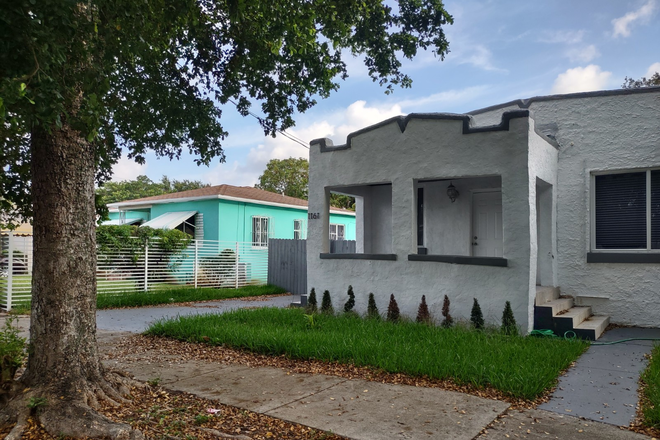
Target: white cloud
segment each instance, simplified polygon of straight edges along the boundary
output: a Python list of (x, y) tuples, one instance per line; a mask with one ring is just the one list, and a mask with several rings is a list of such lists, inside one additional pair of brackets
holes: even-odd
[(127, 180), (134, 180), (137, 176), (142, 175), (146, 175), (147, 164), (141, 165), (137, 163), (132, 159), (127, 158), (124, 154), (113, 167), (112, 170), (113, 174), (112, 176), (112, 180), (117, 182)]
[(492, 54), (489, 49), (482, 45), (475, 45), (468, 51), (460, 51), (455, 55), (459, 64), (470, 64), (488, 71), (492, 71), (507, 72), (507, 70), (495, 66), (492, 61)]
[(568, 50), (567, 53), (568, 58), (573, 62), (587, 63), (591, 61), (600, 56), (600, 53), (594, 45), (589, 45), (589, 46), (578, 48), (573, 48)]
[(612, 20), (613, 28), (613, 36), (616, 37), (620, 36), (627, 37), (632, 33), (630, 27), (636, 22), (647, 23), (652, 15), (655, 13), (657, 5), (657, 0), (650, 0), (637, 10), (627, 13), (623, 16)]
[(465, 103), (466, 101), (470, 101), (481, 95), (491, 87), (486, 85), (482, 85), (480, 86), (474, 86), (459, 90), (451, 90), (430, 95), (414, 99), (409, 99), (398, 102), (398, 104), (403, 110), (408, 108), (414, 111), (420, 111), (420, 108), (445, 106)]
[(585, 32), (584, 30), (572, 31), (574, 30), (559, 30), (555, 31), (548, 31), (544, 32), (538, 40), (539, 42), (553, 44), (557, 43), (572, 44), (576, 44), (582, 42)]
[(647, 78), (651, 78), (656, 72), (660, 73), (660, 62), (655, 62), (657, 63), (652, 64), (647, 71), (645, 77)]
[[(308, 158), (310, 150), (278, 133), (276, 138), (265, 138), (261, 144), (256, 147), (251, 148), (245, 159), (241, 163), (237, 161), (231, 164), (219, 164), (203, 175), (203, 179), (213, 185), (225, 183), (240, 186), (254, 186), (270, 159), (285, 159), (291, 157), (301, 157)], [(331, 138), (335, 144), (342, 144), (346, 142), (347, 135), (362, 128), (401, 114), (401, 106), (397, 104), (382, 106), (368, 106), (365, 101), (357, 101), (346, 108), (327, 115), (324, 119), (286, 131), (286, 133), (299, 139), (307, 146), (312, 139), (327, 137)]]
[(602, 71), (600, 67), (592, 64), (585, 67), (578, 67), (570, 69), (563, 73), (559, 74), (553, 85), (552, 93), (557, 94), (562, 94), (600, 90), (606, 88), (612, 73), (606, 71)]

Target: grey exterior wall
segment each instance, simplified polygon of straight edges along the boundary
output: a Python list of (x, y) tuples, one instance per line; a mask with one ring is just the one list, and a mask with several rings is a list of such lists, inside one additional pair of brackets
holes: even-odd
[[(541, 166), (530, 175), (530, 137), (535, 136), (540, 144), (538, 154), (544, 161), (553, 148), (532, 130), (529, 117), (520, 114), (509, 120), (506, 116), (500, 126), (483, 129), (471, 127), (469, 119), (463, 115), (412, 115), (406, 118), (394, 118), (377, 125), (350, 135), (346, 146), (335, 147), (327, 140), (313, 141), (310, 154), (309, 210), (321, 213), (321, 219), (308, 221), (308, 289), (329, 290), (335, 302), (344, 297), (348, 284), (352, 284), (356, 293), (356, 310), (365, 313), (368, 293), (373, 291), (379, 308), (386, 311), (389, 295), (394, 293), (403, 314), (414, 316), (423, 293), (435, 318), (441, 318), (442, 299), (446, 293), (450, 299), (454, 318), (468, 319), (473, 297), (479, 300), (486, 319), (493, 324), (499, 322), (506, 299), (511, 301), (516, 319), (523, 329), (531, 329), (533, 304), (530, 300), (535, 291), (531, 267), (536, 268), (536, 251), (532, 252), (536, 224), (531, 207), (536, 206), (535, 191), (537, 174), (555, 183), (554, 170)], [(501, 178), (504, 254), (508, 266), (500, 267), (469, 264), (453, 264), (435, 261), (409, 261), (408, 256), (416, 253), (415, 183), (417, 179), (462, 178), (493, 178)], [(391, 183), (391, 253), (396, 255), (395, 260), (363, 259), (325, 259), (320, 256), (329, 250), (327, 227), (329, 187)], [(438, 246), (438, 252), (457, 252), (461, 249), (447, 245), (446, 249)], [(357, 236), (360, 241), (360, 224), (358, 220)], [(356, 211), (359, 218), (361, 208), (359, 203)], [(374, 250), (388, 253), (387, 248)], [(462, 197), (469, 198), (468, 189)]]
[(504, 111), (528, 107), (540, 130), (554, 135), (559, 145), (557, 157), (557, 183), (554, 196), (557, 204), (556, 223), (556, 248), (557, 284), (563, 293), (576, 297), (579, 303), (591, 305), (596, 314), (610, 315), (613, 323), (656, 327), (660, 325), (660, 263), (587, 263), (587, 253), (592, 251), (591, 235), (593, 230), (591, 205), (592, 173), (601, 171), (630, 170), (660, 167), (660, 88), (650, 88), (646, 90), (624, 90), (579, 94), (556, 97), (533, 98), (525, 102), (520, 101), (474, 112), (474, 119), (480, 124), (490, 124), (498, 121)]

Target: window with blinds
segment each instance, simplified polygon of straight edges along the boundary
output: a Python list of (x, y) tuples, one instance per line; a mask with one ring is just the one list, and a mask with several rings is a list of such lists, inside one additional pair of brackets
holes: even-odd
[(344, 240), (345, 234), (345, 225), (341, 224), (330, 224), (330, 240)]
[(299, 219), (295, 219), (297, 220), (294, 220), (294, 239), (299, 240), (299, 239), (303, 239), (303, 220)]
[(660, 170), (597, 175), (594, 177), (595, 225), (595, 249), (606, 250), (643, 250), (660, 249)]

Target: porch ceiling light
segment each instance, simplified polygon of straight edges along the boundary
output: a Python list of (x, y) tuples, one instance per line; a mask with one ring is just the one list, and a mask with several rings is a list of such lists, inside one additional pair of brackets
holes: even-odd
[(450, 199), (452, 203), (458, 198), (459, 194), (458, 190), (456, 189), (454, 185), (450, 182), (450, 184), (448, 188), (447, 189), (447, 194)]

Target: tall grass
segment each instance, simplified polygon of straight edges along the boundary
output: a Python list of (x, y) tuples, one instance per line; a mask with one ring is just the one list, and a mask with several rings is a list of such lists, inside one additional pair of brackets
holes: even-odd
[(316, 315), (313, 321), (306, 318), (302, 310), (265, 308), (249, 310), (238, 310), (220, 315), (208, 315), (183, 317), (155, 323), (147, 330), (148, 334), (163, 336), (194, 342), (207, 341), (211, 344), (229, 346), (271, 355), (286, 355), (295, 359), (314, 359), (376, 367), (392, 373), (404, 373), (416, 376), (427, 376), (433, 379), (452, 379), (459, 383), (493, 387), (513, 397), (533, 399), (555, 384), (559, 374), (585, 350), (588, 344), (582, 341), (555, 340), (503, 335), (499, 333), (476, 331), (461, 327), (443, 328), (409, 322), (398, 324), (348, 315), (336, 316)]
[(651, 356), (648, 366), (641, 376), (641, 380), (645, 384), (642, 401), (642, 411), (644, 419), (644, 424), (652, 428), (660, 429), (660, 345), (656, 345), (652, 351)]

